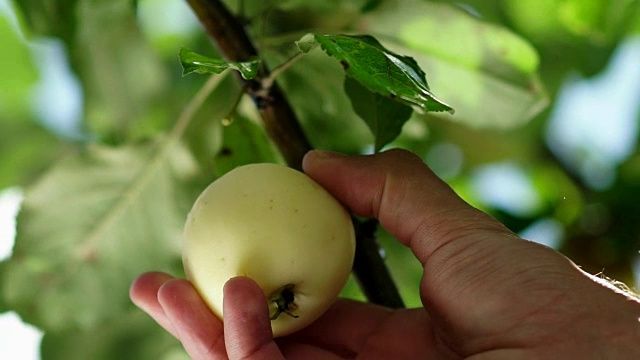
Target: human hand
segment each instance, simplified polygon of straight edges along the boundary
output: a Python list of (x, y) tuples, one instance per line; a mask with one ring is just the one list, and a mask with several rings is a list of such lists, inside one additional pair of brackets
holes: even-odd
[(394, 310), (347, 300), (338, 300), (318, 321), (297, 333), (274, 341), (271, 336), (267, 304), (261, 291), (252, 280), (240, 277), (231, 280), (225, 285), (224, 324), (210, 312), (189, 282), (158, 273), (148, 273), (138, 278), (131, 288), (132, 300), (181, 341), (193, 359), (275, 359), (283, 357), (309, 359), (353, 358), (374, 359), (447, 359), (451, 358), (498, 359), (586, 358), (603, 359), (640, 358), (640, 303), (595, 281), (560, 254), (546, 247), (520, 239), (494, 219), (465, 203), (415, 156), (405, 151), (393, 150), (373, 156), (347, 157), (325, 152), (312, 152), (305, 159), (304, 170), (334, 195), (355, 214), (378, 218), (383, 227), (411, 249), (425, 269), (419, 292), (425, 308)]

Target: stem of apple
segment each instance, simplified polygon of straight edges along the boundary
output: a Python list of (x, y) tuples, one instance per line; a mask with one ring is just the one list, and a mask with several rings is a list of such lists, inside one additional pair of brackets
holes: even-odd
[(275, 320), (283, 313), (288, 315), (294, 318), (298, 318), (299, 316), (293, 313), (298, 307), (295, 301), (295, 285), (291, 284), (287, 284), (282, 288), (278, 290), (273, 294), (269, 298), (269, 303), (271, 307), (270, 314), (270, 319)]

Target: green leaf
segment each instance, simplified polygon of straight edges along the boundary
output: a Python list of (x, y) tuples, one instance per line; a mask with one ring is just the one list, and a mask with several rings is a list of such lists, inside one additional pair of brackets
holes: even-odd
[(245, 62), (226, 61), (221, 59), (213, 59), (190, 50), (183, 47), (180, 50), (179, 56), (183, 69), (183, 75), (187, 75), (192, 73), (211, 74), (219, 74), (228, 69), (238, 70), (244, 79), (253, 79), (257, 74), (259, 69), (260, 63), (258, 59)]
[(142, 272), (153, 269), (175, 272), (175, 265), (180, 263), (181, 230), (187, 210), (180, 201), (180, 176), (188, 172), (184, 167), (192, 161), (176, 144), (168, 151), (160, 151), (154, 143), (118, 148), (92, 145), (84, 152), (63, 160), (56, 165), (26, 192), (17, 223), (17, 238), (13, 254), (2, 274), (3, 292), (7, 301), (25, 320), (46, 330), (57, 331), (75, 328), (87, 329), (108, 320), (121, 316), (125, 310), (131, 308), (128, 292), (131, 281)]
[(351, 100), (353, 108), (358, 115), (363, 119), (373, 134), (375, 139), (375, 152), (379, 151), (382, 147), (396, 138), (401, 132), (403, 125), (411, 116), (412, 112), (412, 108), (381, 95), (370, 91), (352, 78), (348, 77), (345, 80), (345, 91)]
[(77, 4), (82, 0), (21, 0), (13, 2), (22, 9), (22, 11), (25, 15), (26, 21), (33, 33), (41, 36), (62, 38), (66, 42), (71, 42), (76, 34), (78, 21), (75, 11)]
[[(571, 41), (573, 47), (586, 39), (598, 48), (613, 46), (632, 33), (640, 20), (640, 0), (611, 1), (607, 0), (566, 0), (562, 1), (544, 0), (524, 0), (520, 1), (505, 2), (503, 10), (509, 20), (519, 32), (530, 38), (560, 43), (562, 41)], [(571, 58), (571, 54), (566, 52), (565, 56)]]
[(220, 176), (236, 167), (247, 164), (261, 162), (278, 162), (278, 158), (277, 153), (265, 133), (263, 128), (246, 117), (237, 115), (231, 121), (222, 126), (222, 132), (223, 141), (219, 152), (214, 161), (214, 165), (217, 175)]
[(0, 163), (0, 189), (7, 187), (26, 184), (33, 180), (35, 176), (46, 169), (56, 158), (62, 154), (65, 148), (59, 139), (39, 125), (27, 119), (14, 120), (5, 118), (0, 120), (0, 152), (2, 156)]
[(110, 322), (89, 330), (56, 332), (46, 332), (42, 340), (41, 348), (42, 360), (111, 360), (115, 359), (124, 360), (189, 360), (188, 356), (178, 341), (158, 325), (146, 314), (139, 310), (132, 309)]
[(31, 89), (38, 79), (38, 74), (32, 60), (26, 41), (20, 38), (7, 16), (3, 16), (0, 12), (0, 44), (2, 44), (2, 56), (0, 56), (0, 79), (2, 79), (2, 86), (0, 86), (0, 111), (3, 115), (3, 120), (26, 115), (29, 109), (29, 103), (28, 102)]
[(319, 43), (326, 53), (335, 58), (341, 63), (347, 74), (357, 80), (371, 91), (382, 95), (409, 106), (416, 107), (424, 111), (446, 111), (453, 112), (452, 108), (435, 97), (430, 90), (424, 74), (413, 58), (399, 55), (385, 48), (372, 36), (365, 35), (359, 36), (337, 35), (316, 35), (315, 40)]
[[(262, 14), (266, 11), (272, 10), (276, 8), (288, 12), (293, 12), (296, 14), (311, 14), (316, 16), (326, 14), (332, 18), (332, 21), (345, 21), (343, 18), (349, 19), (355, 16), (360, 12), (364, 12), (373, 7), (382, 0), (318, 0), (314, 1), (304, 0), (264, 0), (256, 2), (249, 2), (244, 5), (245, 9), (250, 7), (253, 11), (246, 11), (250, 14)], [(248, 18), (253, 18), (249, 15)]]
[(239, 99), (244, 95), (243, 91), (236, 78), (230, 73), (225, 73), (220, 76), (224, 77), (202, 105), (202, 107), (195, 116), (185, 132), (184, 141), (204, 174), (209, 174), (210, 176), (203, 179), (207, 184), (214, 180), (217, 172), (215, 168), (215, 162), (211, 160), (216, 156), (222, 147), (223, 129), (222, 120), (234, 111)]
[[(317, 51), (308, 54), (299, 58), (296, 63), (278, 77), (278, 82), (291, 103), (295, 105), (296, 113), (307, 134), (312, 135), (312, 143), (319, 148), (330, 149), (347, 153), (360, 153), (364, 149), (371, 146), (370, 130), (354, 111), (350, 101), (343, 91), (339, 91), (344, 85), (345, 78), (344, 73), (339, 63), (327, 57), (323, 52)], [(289, 59), (285, 54), (278, 58), (268, 59), (268, 63), (281, 63)]]
[(304, 53), (308, 53), (317, 47), (319, 44), (316, 40), (314, 34), (310, 33), (309, 33), (305, 35), (300, 39), (301, 40), (295, 41), (295, 43), (299, 50), (303, 52)]

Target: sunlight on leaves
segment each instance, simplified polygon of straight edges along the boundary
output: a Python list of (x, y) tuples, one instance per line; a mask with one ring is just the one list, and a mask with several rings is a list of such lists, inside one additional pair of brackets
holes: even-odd
[(476, 127), (507, 128), (524, 124), (542, 111), (548, 104), (547, 95), (538, 77), (539, 58), (537, 52), (528, 42), (502, 27), (484, 21), (458, 8), (445, 4), (406, 0), (394, 7), (386, 3), (375, 11), (366, 14), (361, 23), (364, 31), (372, 33), (385, 42), (385, 46), (413, 57), (428, 74), (430, 85), (457, 110), (455, 116), (437, 114), (437, 116)]

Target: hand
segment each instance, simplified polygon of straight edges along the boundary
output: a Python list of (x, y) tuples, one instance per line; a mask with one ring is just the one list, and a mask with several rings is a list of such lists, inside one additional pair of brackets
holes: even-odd
[(425, 269), (419, 292), (425, 308), (392, 310), (370, 304), (339, 300), (315, 323), (295, 334), (274, 340), (271, 335), (267, 305), (262, 292), (252, 280), (242, 277), (231, 279), (224, 288), (224, 324), (210, 312), (189, 282), (160, 273), (147, 273), (138, 278), (131, 288), (131, 299), (181, 341), (193, 359), (276, 359), (280, 358), (321, 359), (357, 358), (368, 359), (539, 359), (548, 358), (615, 359), (640, 358), (640, 303), (579, 270), (572, 262), (553, 250), (519, 238), (494, 219), (465, 203), (415, 156), (405, 151), (393, 150), (372, 156), (347, 157), (328, 152), (311, 152), (304, 160), (304, 170), (332, 193), (355, 214), (378, 218), (383, 227), (411, 249)]

